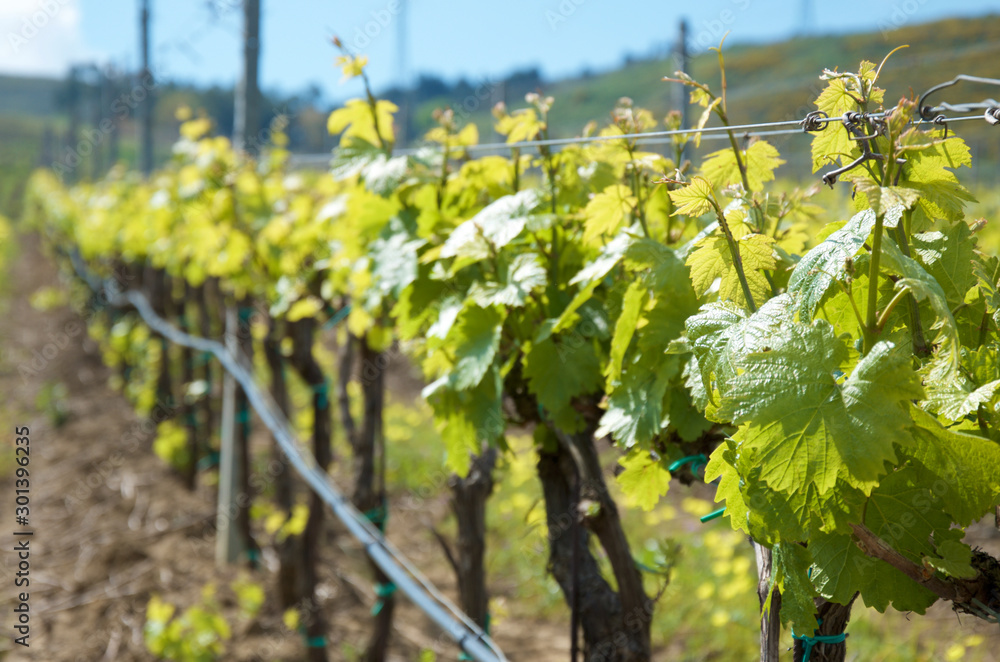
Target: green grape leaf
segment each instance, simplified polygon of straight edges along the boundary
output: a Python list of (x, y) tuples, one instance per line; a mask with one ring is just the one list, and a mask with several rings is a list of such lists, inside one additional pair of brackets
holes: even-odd
[(876, 219), (875, 213), (869, 208), (853, 216), (848, 223), (828, 236), (823, 242), (813, 248), (803, 256), (791, 274), (788, 285), (788, 291), (798, 297), (798, 305), (808, 319), (812, 319), (820, 302), (833, 280), (842, 280), (847, 274), (846, 268), (847, 260), (852, 259), (858, 253), (870, 234)]
[(796, 543), (777, 543), (772, 550), (772, 568), (775, 581), (781, 590), (781, 598), (780, 616), (782, 623), (789, 623), (799, 633), (812, 632), (819, 627), (816, 617), (816, 607), (813, 600), (815, 590), (809, 576), (812, 559), (808, 548)]
[(532, 140), (545, 127), (545, 123), (539, 119), (536, 110), (532, 108), (525, 108), (500, 118), (495, 127), (497, 132), (507, 137), (507, 143), (515, 143), (527, 140)]
[(944, 541), (937, 545), (937, 556), (924, 556), (924, 564), (951, 577), (963, 579), (970, 579), (976, 577), (977, 571), (971, 566), (972, 554), (972, 549), (967, 545), (956, 540), (949, 540)]
[[(779, 158), (778, 150), (764, 140), (757, 140), (745, 150), (741, 150), (741, 158), (747, 170), (747, 182), (751, 191), (760, 191), (765, 183), (774, 179), (774, 171), (786, 161)], [(742, 183), (742, 177), (736, 156), (732, 149), (727, 148), (707, 155), (701, 169), (702, 175), (717, 189)]]
[(977, 260), (973, 261), (972, 267), (981, 295), (986, 302), (987, 310), (992, 316), (995, 323), (1000, 327), (1000, 289), (1000, 283), (997, 279), (1000, 268), (1000, 262), (995, 256), (984, 262)]
[(376, 101), (376, 115), (378, 122), (378, 131), (368, 102), (362, 99), (349, 99), (343, 107), (332, 112), (328, 119), (327, 126), (328, 132), (332, 135), (341, 134), (341, 146), (348, 146), (359, 139), (373, 145), (379, 143), (380, 139), (390, 143), (393, 139), (393, 113), (399, 109), (392, 102), (385, 100)]
[(882, 187), (861, 175), (854, 178), (854, 185), (857, 192), (864, 195), (867, 201), (868, 205), (877, 216), (886, 215), (886, 227), (895, 227), (899, 217), (898, 211), (890, 217), (889, 211), (899, 207), (907, 209), (912, 208), (919, 198), (920, 194), (918, 190), (904, 187), (892, 186)]
[[(920, 192), (918, 211), (929, 220), (941, 219), (949, 221), (959, 221), (964, 215), (964, 207), (966, 203), (976, 201), (966, 188), (960, 184), (955, 174), (947, 169), (963, 166), (971, 167), (971, 154), (967, 145), (961, 138), (952, 135), (936, 144), (922, 146), (919, 150), (908, 151), (906, 163), (903, 167), (908, 186)], [(939, 139), (943, 136), (940, 132), (934, 131), (929, 136)]]
[(626, 253), (625, 266), (630, 269), (643, 270), (643, 277), (654, 297), (654, 305), (643, 313), (638, 334), (638, 349), (646, 356), (662, 354), (670, 343), (683, 333), (686, 319), (697, 312), (699, 302), (691, 284), (689, 268), (685, 265), (677, 252), (656, 241), (648, 239), (639, 239), (632, 243)]
[(427, 241), (420, 239), (412, 239), (404, 232), (395, 232), (386, 237), (381, 237), (371, 244), (370, 251), (372, 270), (373, 286), (384, 295), (390, 295), (398, 298), (404, 289), (417, 278), (417, 252)]
[(573, 285), (598, 281), (605, 277), (622, 259), (634, 240), (629, 231), (623, 231), (603, 247), (597, 257), (586, 265), (570, 280), (569, 284)]
[(543, 328), (535, 338), (535, 342), (542, 342), (552, 333), (558, 333), (571, 327), (578, 317), (577, 310), (592, 297), (594, 292), (601, 281), (612, 269), (620, 263), (633, 239), (629, 231), (623, 231), (611, 241), (606, 244), (596, 258), (581, 269), (570, 281), (570, 285), (584, 284), (560, 315), (555, 324), (547, 328)]
[(546, 270), (539, 260), (537, 255), (532, 253), (518, 254), (509, 264), (504, 264), (502, 270), (503, 282), (476, 282), (468, 295), (479, 305), (485, 307), (496, 305), (515, 307), (524, 306), (532, 291), (545, 286), (547, 279)]
[(440, 257), (461, 257), (476, 260), (480, 260), (488, 257), (517, 237), (525, 227), (531, 212), (541, 202), (541, 194), (533, 189), (525, 189), (515, 194), (503, 197), (491, 203), (472, 218), (464, 222), (453, 230), (441, 248)]
[(939, 345), (938, 355), (945, 359), (937, 362), (937, 366), (930, 374), (935, 379), (953, 379), (960, 366), (960, 342), (957, 326), (945, 293), (940, 284), (915, 260), (903, 254), (893, 240), (889, 240), (882, 243), (882, 257), (888, 270), (902, 277), (894, 284), (897, 290), (907, 289), (918, 302), (926, 300), (936, 314), (937, 319), (931, 328), (940, 331), (934, 341)]
[(529, 388), (556, 425), (567, 431), (575, 431), (583, 422), (579, 415), (572, 407), (573, 398), (596, 391), (602, 386), (600, 362), (591, 342), (577, 333), (568, 333), (557, 336), (551, 336), (540, 342), (532, 344), (524, 358), (524, 375), (528, 381)]
[(408, 175), (411, 164), (409, 156), (388, 157), (384, 154), (379, 154), (366, 165), (362, 172), (366, 188), (374, 193), (383, 196), (390, 196), (395, 192)]
[(932, 533), (949, 531), (952, 519), (943, 511), (939, 497), (922, 478), (924, 474), (914, 467), (905, 467), (887, 475), (872, 493), (866, 511), (864, 523), (877, 535), (895, 549), (912, 560), (919, 562), (921, 555), (934, 554), (934, 548), (931, 542)]
[(427, 386), (422, 393), (434, 410), (436, 423), (447, 450), (447, 468), (461, 477), (468, 475), (472, 455), (481, 452), (480, 442), (498, 444), (504, 432), (504, 416), (501, 403), (502, 387), (499, 370), (493, 365), (482, 380), (474, 388), (458, 391), (447, 387), (448, 377), (443, 378)]
[(344, 180), (363, 173), (367, 166), (379, 157), (386, 158), (383, 150), (370, 142), (356, 138), (346, 145), (341, 146), (334, 150), (331, 162), (331, 173), (336, 180)]
[(636, 205), (636, 199), (629, 187), (621, 184), (614, 184), (606, 188), (591, 199), (584, 210), (584, 233), (583, 240), (585, 244), (592, 245), (596, 244), (601, 237), (616, 232)]
[(701, 216), (713, 210), (712, 200), (714, 195), (710, 182), (704, 178), (696, 177), (687, 186), (668, 192), (675, 207), (674, 215)]
[(673, 357), (663, 357), (651, 368), (647, 365), (632, 365), (623, 375), (620, 384), (610, 392), (606, 411), (595, 434), (598, 438), (608, 434), (624, 448), (640, 447), (647, 448), (650, 441), (669, 423), (663, 408), (664, 397), (671, 380), (678, 372), (677, 359)]
[[(717, 503), (725, 503), (725, 513), (730, 522), (733, 529), (751, 534), (751, 511), (744, 497), (741, 487), (743, 480), (735, 467), (738, 450), (736, 442), (729, 438), (720, 443), (712, 453), (704, 472), (704, 479), (707, 484), (719, 479), (715, 499)], [(762, 536), (757, 540), (764, 540), (767, 536)]]
[[(696, 406), (689, 391), (679, 385), (673, 384), (668, 390), (663, 401), (669, 403), (667, 413), (664, 419), (675, 430), (682, 441), (694, 442), (705, 432), (711, 428), (712, 424)], [(690, 361), (683, 361), (684, 370), (690, 365)], [(682, 371), (682, 377), (687, 378), (688, 374)]]
[(503, 315), (494, 308), (483, 308), (476, 305), (463, 307), (450, 331), (446, 339), (447, 346), (454, 349), (455, 364), (450, 374), (449, 387), (455, 390), (461, 390), (476, 386), (492, 365), (500, 343)]
[[(721, 300), (732, 301), (741, 306), (747, 306), (746, 300), (726, 237), (718, 234), (706, 238), (695, 251), (689, 255), (685, 263), (691, 270), (691, 280), (696, 293), (702, 295), (709, 290), (717, 278), (721, 281), (719, 287), (719, 296)], [(749, 234), (738, 239), (736, 243), (743, 265), (744, 274), (748, 283), (751, 295), (758, 304), (770, 298), (771, 290), (763, 270), (774, 269), (775, 263), (772, 247), (773, 239), (762, 234)]]
[(968, 292), (976, 282), (976, 276), (973, 271), (975, 240), (965, 222), (956, 222), (944, 233), (936, 231), (916, 234), (911, 239), (913, 253), (926, 270), (941, 286), (947, 298), (950, 308), (954, 308), (963, 303)]
[(933, 493), (939, 496), (948, 512), (957, 524), (965, 526), (980, 518), (996, 505), (1000, 496), (1000, 476), (996, 470), (1000, 463), (1000, 445), (982, 437), (949, 430), (941, 426), (934, 417), (913, 407), (912, 414), (914, 422), (912, 446), (905, 452), (917, 462), (922, 476), (921, 483), (932, 486)]
[(961, 379), (949, 380), (929, 380), (927, 387), (927, 399), (921, 404), (926, 408), (952, 421), (957, 421), (977, 411), (980, 405), (988, 404), (1000, 388), (1000, 379), (989, 382), (977, 388), (969, 384), (967, 380)]
[(688, 318), (685, 325), (690, 348), (697, 358), (705, 390), (710, 394), (714, 389), (712, 381), (713, 375), (721, 391), (727, 389), (729, 383), (737, 374), (742, 357), (749, 353), (765, 348), (773, 335), (778, 333), (783, 326), (792, 323), (794, 311), (792, 298), (785, 293), (767, 301), (752, 316), (733, 304), (722, 302), (713, 302), (702, 307), (699, 313)]
[(630, 504), (637, 506), (647, 512), (652, 510), (656, 505), (661, 497), (667, 493), (671, 477), (670, 473), (663, 466), (661, 460), (653, 458), (648, 452), (639, 450), (632, 450), (627, 456), (619, 459), (619, 464), (625, 469), (615, 478)]
[(830, 601), (847, 604), (859, 590), (864, 604), (884, 613), (890, 604), (899, 611), (912, 611), (923, 614), (931, 604), (937, 601), (937, 596), (885, 562), (868, 557), (857, 546), (850, 535), (818, 533), (810, 539), (809, 547), (814, 563), (812, 581), (822, 596)]
[(885, 471), (884, 463), (896, 460), (894, 442), (904, 443), (909, 417), (901, 402), (924, 395), (918, 379), (906, 358), (894, 352), (891, 343), (879, 342), (841, 385), (833, 374), (846, 355), (846, 348), (827, 323), (819, 320), (810, 326), (793, 323), (773, 338), (769, 349), (744, 356), (740, 364), (744, 372), (731, 380), (717, 415), (737, 423), (749, 422), (745, 432), (747, 451), (755, 453), (761, 468), (761, 479), (774, 489), (791, 493), (813, 482), (821, 495), (833, 489), (838, 478), (868, 493)]
[(613, 383), (620, 378), (624, 356), (634, 334), (644, 305), (648, 299), (648, 288), (642, 280), (636, 280), (630, 284), (623, 298), (621, 311), (616, 322), (611, 344), (609, 360), (605, 372), (607, 379), (607, 390), (611, 392)]

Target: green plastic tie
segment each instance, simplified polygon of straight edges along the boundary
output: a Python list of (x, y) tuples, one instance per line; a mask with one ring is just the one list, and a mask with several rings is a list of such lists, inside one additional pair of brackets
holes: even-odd
[(248, 322), (252, 314), (254, 309), (251, 307), (242, 307), (242, 306), (238, 308), (238, 315), (239, 321), (244, 322)]
[(326, 648), (326, 640), (324, 635), (318, 635), (313, 637), (309, 637), (305, 625), (299, 625), (298, 630), (303, 638), (307, 648)]
[(197, 467), (199, 471), (204, 471), (219, 465), (220, 459), (220, 453), (217, 451), (213, 451), (198, 460)]
[(243, 424), (249, 423), (249, 409), (242, 409), (236, 412), (235, 417), (236, 422)]
[(385, 502), (363, 513), (364, 517), (376, 527), (380, 532), (384, 533), (386, 521), (388, 517), (388, 511)]
[[(847, 636), (846, 632), (833, 635), (816, 635), (814, 630), (814, 636), (796, 635), (793, 628), (792, 633), (793, 639), (803, 642), (803, 653), (802, 662), (809, 662), (812, 650), (816, 644), (840, 644), (845, 642)], [(822, 619), (818, 619), (818, 624), (822, 625)]]
[(686, 464), (691, 464), (691, 473), (697, 474), (699, 469), (707, 465), (708, 459), (706, 455), (702, 454), (697, 454), (684, 457), (670, 464), (668, 468), (669, 472), (673, 473)]
[(381, 611), (385, 604), (385, 600), (392, 596), (395, 592), (397, 588), (391, 581), (383, 584), (380, 583), (375, 585), (375, 592), (378, 599), (374, 605), (371, 612), (373, 616), (377, 616)]
[(317, 404), (319, 409), (324, 410), (328, 408), (329, 404), (328, 389), (328, 385), (326, 381), (311, 386), (313, 391), (318, 397), (318, 402)]
[(253, 548), (248, 548), (246, 551), (247, 558), (252, 566), (256, 567), (260, 559), (260, 554), (258, 550)]
[(329, 329), (335, 326), (340, 322), (347, 317), (351, 310), (351, 304), (347, 304), (333, 315), (322, 327), (325, 330)]
[(722, 508), (706, 515), (701, 517), (700, 520), (703, 524), (722, 516), (725, 512), (726, 508)]

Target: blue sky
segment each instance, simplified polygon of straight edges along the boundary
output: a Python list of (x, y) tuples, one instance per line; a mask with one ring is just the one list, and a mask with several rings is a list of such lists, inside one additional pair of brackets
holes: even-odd
[[(803, 5), (809, 4), (813, 32), (882, 31), (901, 24), (923, 22), (950, 15), (972, 16), (1000, 12), (1000, 0), (872, 0), (859, 4), (811, 0), (698, 0), (694, 2), (583, 0), (513, 0), (476, 2), (455, 0), (263, 0), (261, 77), (264, 88), (291, 92), (315, 82), (332, 99), (358, 92), (349, 85), (340, 86), (329, 38), (334, 34), (370, 57), (370, 74), (377, 88), (393, 83), (398, 75), (397, 34), (404, 21), (399, 3), (407, 2), (408, 52), (404, 72), (431, 72), (452, 80), (462, 75), (473, 81), (502, 76), (515, 69), (538, 65), (548, 78), (572, 75), (587, 67), (597, 71), (617, 66), (626, 53), (647, 54), (673, 41), (681, 14), (689, 20), (691, 45), (697, 53), (730, 30), (729, 42), (778, 40), (797, 34), (803, 23)], [(111, 62), (128, 70), (138, 63), (137, 0), (0, 0), (0, 73), (60, 74), (73, 61)], [(232, 84), (239, 69), (240, 0), (153, 0), (153, 65), (162, 77), (204, 83)], [(888, 34), (885, 45), (897, 45)]]

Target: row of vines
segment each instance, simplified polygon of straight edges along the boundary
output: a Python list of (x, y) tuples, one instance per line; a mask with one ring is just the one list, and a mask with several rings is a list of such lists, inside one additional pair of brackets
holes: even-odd
[[(279, 121), (271, 149), (256, 163), (240, 157), (204, 118), (185, 122), (170, 165), (147, 180), (123, 172), (68, 190), (49, 172), (32, 179), (26, 214), (62, 256), (77, 249), (91, 270), (126, 287), (146, 291), (158, 314), (195, 334), (217, 338), (225, 332), (224, 310), (237, 311), (239, 346), (248, 357), (263, 352), (268, 390), (290, 415), (289, 371), (312, 389), (311, 444), (319, 466), (329, 467), (335, 414), (353, 452), (353, 504), (384, 527), (386, 497), (383, 422), (385, 367), (401, 353), (419, 365), (447, 453), (458, 533), (455, 559), (461, 606), (480, 626), (488, 626), (489, 581), (484, 572), (485, 509), (510, 429), (532, 429), (548, 530), (548, 568), (561, 589), (588, 662), (649, 660), (651, 619), (658, 602), (636, 561), (607, 481), (615, 479), (636, 506), (651, 509), (668, 490), (671, 463), (689, 459), (673, 472), (685, 480), (715, 481), (726, 520), (752, 540), (758, 560), (762, 659), (776, 660), (781, 622), (793, 625), (797, 660), (844, 660), (843, 632), (853, 603), (921, 613), (938, 600), (990, 621), (1000, 609), (1000, 565), (963, 542), (964, 528), (994, 511), (1000, 497), (1000, 260), (982, 253), (963, 208), (974, 199), (953, 171), (972, 162), (962, 139), (938, 126), (913, 126), (920, 112), (912, 98), (886, 104), (876, 66), (864, 61), (856, 73), (827, 72), (817, 107), (832, 119), (811, 138), (814, 170), (858, 163), (838, 175), (853, 191), (854, 217), (838, 219), (809, 201), (809, 190), (770, 191), (781, 156), (772, 144), (730, 134), (730, 144), (694, 165), (681, 159), (686, 136), (676, 136), (671, 157), (643, 150), (631, 135), (656, 128), (654, 115), (622, 98), (607, 126), (585, 130), (610, 139), (472, 158), (478, 130), (443, 110), (420, 151), (394, 156), (393, 105), (370, 94), (332, 113), (328, 129), (341, 137), (328, 173), (291, 172)], [(221, 374), (211, 362), (150, 335), (127, 310), (110, 309), (90, 321), (126, 391), (145, 410), (161, 403), (180, 412), (174, 461), (193, 488), (199, 463), (211, 460)], [(310, 661), (326, 660), (324, 614), (313, 594), (324, 509), (286, 473), (277, 479), (273, 506), (292, 527), (274, 543), (281, 561), (277, 592), (285, 607), (302, 606)], [(553, 99), (529, 94), (524, 110), (495, 109), (495, 129), (511, 143), (545, 138)], [(384, 660), (393, 620), (393, 587), (373, 564), (379, 599), (366, 660)], [(704, 111), (698, 126), (729, 121), (724, 73), (719, 91), (680, 75)], [(237, 395), (236, 417), (243, 481), (249, 481), (249, 416), (245, 395)], [(316, 357), (317, 337), (336, 324), (338, 370), (327, 375)], [(246, 508), (237, 525), (251, 564), (260, 554)], [(613, 479), (601, 463), (608, 440), (620, 456)], [(345, 75), (365, 78), (363, 59), (343, 57)], [(362, 415), (350, 408), (350, 381), (360, 384)]]

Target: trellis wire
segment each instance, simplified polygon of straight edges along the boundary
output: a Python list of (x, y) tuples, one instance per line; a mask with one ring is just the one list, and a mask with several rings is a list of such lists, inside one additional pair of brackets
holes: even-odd
[[(505, 151), (513, 149), (552, 147), (558, 148), (572, 145), (619, 140), (635, 140), (637, 144), (653, 145), (670, 143), (675, 136), (701, 134), (701, 140), (728, 140), (730, 134), (738, 138), (743, 138), (798, 134), (799, 135), (812, 135), (801, 127), (803, 120), (784, 120), (779, 121), (725, 126), (704, 127), (700, 129), (680, 129), (613, 135), (581, 136), (570, 138), (485, 143), (451, 148), (456, 152)], [(291, 155), (294, 164), (302, 166), (326, 166), (332, 157), (328, 154)], [(981, 104), (967, 104), (953, 105), (945, 103), (930, 109), (933, 114), (944, 110), (956, 110), (960, 108), (965, 112), (974, 108), (993, 108), (988, 101)], [(395, 150), (394, 156), (412, 156), (432, 150), (441, 150), (441, 145), (426, 145)], [(984, 120), (983, 114), (959, 117), (945, 117), (941, 122), (946, 123), (973, 120)], [(842, 122), (842, 116), (812, 118), (817, 123)], [(911, 125), (942, 124), (931, 119), (911, 121)], [(865, 115), (871, 118), (883, 118), (887, 111)], [(782, 129), (778, 127), (799, 127)]]

